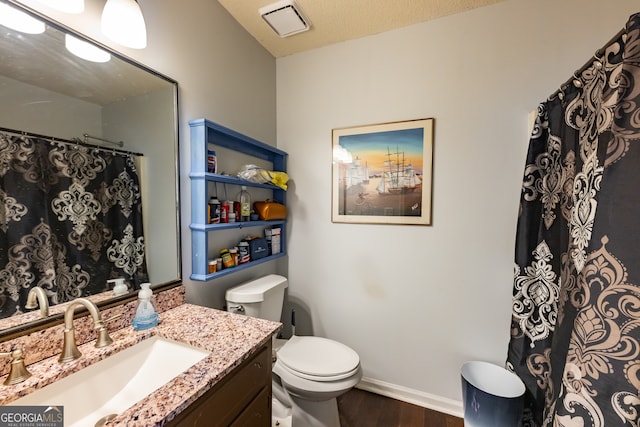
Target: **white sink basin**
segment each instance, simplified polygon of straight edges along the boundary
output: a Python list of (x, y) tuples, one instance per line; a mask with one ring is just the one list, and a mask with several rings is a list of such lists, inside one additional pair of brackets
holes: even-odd
[(64, 407), (64, 426), (69, 427), (83, 427), (94, 426), (101, 418), (114, 414), (119, 414), (144, 398), (210, 354), (209, 352), (178, 342), (158, 337), (152, 337), (32, 393), (11, 403), (11, 405), (40, 405)]

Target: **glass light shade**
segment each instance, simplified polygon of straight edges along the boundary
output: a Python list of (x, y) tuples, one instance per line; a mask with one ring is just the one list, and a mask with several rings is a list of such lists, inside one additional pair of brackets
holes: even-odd
[(147, 40), (146, 35), (146, 27), (142, 12), (139, 6), (135, 0), (107, 0), (103, 10), (101, 22), (102, 32), (110, 39), (124, 46), (137, 49), (142, 49), (146, 47)]
[(52, 8), (63, 12), (77, 14), (84, 12), (84, 0), (38, 0), (42, 3)]
[(93, 62), (101, 63), (108, 62), (111, 58), (110, 54), (102, 49), (68, 34), (65, 34), (65, 45), (68, 50), (75, 55), (83, 59)]
[(4, 26), (23, 33), (32, 34), (39, 34), (45, 32), (45, 24), (39, 20), (34, 18), (27, 14), (19, 10), (4, 3), (0, 3), (0, 25)]

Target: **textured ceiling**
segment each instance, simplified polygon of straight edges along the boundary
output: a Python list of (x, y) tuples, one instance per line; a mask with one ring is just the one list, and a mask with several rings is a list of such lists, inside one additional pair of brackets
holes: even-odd
[(258, 12), (259, 8), (276, 2), (278, 0), (218, 0), (221, 5), (260, 43), (275, 57), (281, 57), (335, 43), (367, 36), (488, 5), (496, 3), (504, 0), (295, 0), (296, 4), (311, 23), (311, 30), (285, 38), (280, 37), (263, 21)]

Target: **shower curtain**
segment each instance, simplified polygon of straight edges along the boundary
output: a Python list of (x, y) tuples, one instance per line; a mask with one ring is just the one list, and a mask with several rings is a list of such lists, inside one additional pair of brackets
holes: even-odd
[(123, 277), (132, 286), (139, 288), (139, 283), (148, 281), (145, 256), (140, 188), (134, 156), (26, 135), (16, 136), (0, 133), (0, 319), (23, 312), (30, 287), (39, 286), (45, 291), (51, 305), (108, 290), (107, 279)]
[(640, 426), (640, 50), (640, 14), (631, 16), (623, 33), (602, 49), (602, 54), (558, 94), (540, 105), (529, 145), (522, 188), (516, 241), (511, 334), (506, 365), (526, 383), (524, 426), (591, 427)]

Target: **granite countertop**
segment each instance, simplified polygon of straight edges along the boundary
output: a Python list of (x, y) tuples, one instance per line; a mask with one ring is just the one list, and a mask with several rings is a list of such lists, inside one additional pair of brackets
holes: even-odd
[(82, 354), (79, 359), (62, 364), (57, 361), (58, 354), (26, 367), (33, 376), (22, 383), (10, 386), (0, 386), (0, 405), (6, 405), (17, 399), (135, 344), (145, 339), (158, 336), (186, 343), (211, 352), (211, 354), (142, 400), (136, 403), (106, 425), (111, 426), (160, 426), (172, 419), (217, 383), (235, 367), (244, 361), (278, 332), (282, 325), (278, 323), (189, 304), (184, 304), (160, 314), (160, 323), (157, 327), (144, 331), (134, 331), (132, 327), (127, 327), (111, 333), (114, 343), (105, 348), (94, 348), (95, 340), (78, 347)]

